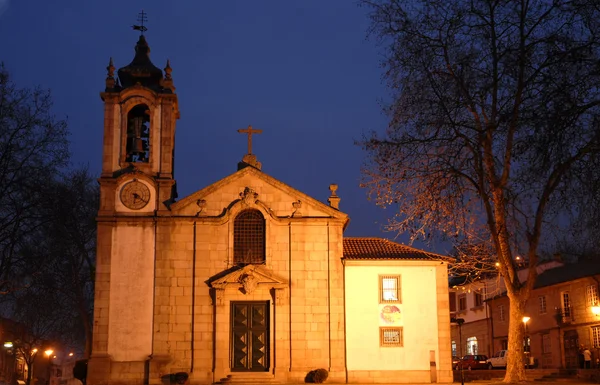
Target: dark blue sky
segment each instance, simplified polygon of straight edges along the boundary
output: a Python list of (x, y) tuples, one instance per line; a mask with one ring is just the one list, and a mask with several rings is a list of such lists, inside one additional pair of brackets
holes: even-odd
[(329, 183), (339, 183), (340, 209), (350, 215), (351, 222), (346, 232), (347, 236), (379, 236), (393, 238), (395, 234), (382, 232), (382, 227), (392, 210), (383, 210), (367, 200), (366, 191), (358, 187), (364, 152), (352, 142), (370, 130), (383, 131), (388, 123), (381, 106), (389, 94), (382, 78), (382, 51), (374, 39), (367, 39), (368, 20), (367, 9), (350, 0), (256, 1), (164, 1), (0, 0), (0, 58), (20, 86), (40, 85), (53, 91), (56, 116), (69, 118), (74, 164), (88, 164), (95, 175), (99, 173), (103, 124), (103, 107), (98, 93), (103, 90), (108, 61), (112, 56), (117, 69), (133, 60), (134, 49), (139, 33), (131, 29), (141, 9), (148, 13), (147, 34), (153, 63), (161, 69), (170, 58), (181, 114), (176, 133), (176, 177), (181, 198), (234, 172), (247, 147), (246, 137), (236, 131), (251, 125), (264, 131), (253, 139), (253, 151), (262, 163), (264, 172), (326, 203)]

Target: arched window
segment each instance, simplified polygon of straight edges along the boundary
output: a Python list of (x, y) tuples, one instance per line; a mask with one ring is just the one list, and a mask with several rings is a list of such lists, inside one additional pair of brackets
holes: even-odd
[(128, 113), (127, 120), (126, 162), (142, 162), (147, 163), (149, 160), (149, 147), (150, 125), (149, 107), (143, 104), (134, 106)]
[(253, 264), (265, 264), (265, 220), (262, 214), (259, 210), (252, 209), (243, 211), (234, 219), (234, 264), (242, 265)]

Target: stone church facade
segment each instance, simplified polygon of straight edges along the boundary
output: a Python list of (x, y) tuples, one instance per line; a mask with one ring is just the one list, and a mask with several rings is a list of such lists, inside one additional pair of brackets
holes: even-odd
[(324, 367), (329, 373), (328, 382), (452, 382), (447, 267), (450, 259), (377, 238), (348, 238), (343, 235), (350, 218), (340, 210), (336, 184), (331, 186), (327, 205), (262, 172), (261, 166), (251, 149), (252, 127), (241, 131), (249, 134), (249, 148), (235, 173), (178, 201), (173, 176), (175, 125), (180, 114), (169, 62), (162, 72), (150, 62), (148, 45), (143, 34), (137, 44), (133, 61), (116, 73), (111, 59), (102, 99), (104, 103), (104, 130), (102, 172), (100, 178), (101, 201), (98, 216), (97, 268), (95, 292), (93, 349), (88, 368), (89, 384), (159, 384), (169, 374), (185, 372), (190, 383), (205, 384), (222, 381), (271, 383), (302, 382), (309, 371)]

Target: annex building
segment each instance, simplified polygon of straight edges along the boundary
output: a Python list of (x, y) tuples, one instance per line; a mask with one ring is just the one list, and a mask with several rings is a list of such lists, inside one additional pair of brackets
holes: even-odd
[[(164, 71), (151, 64), (147, 42), (143, 34), (137, 43), (133, 61), (116, 72), (111, 59), (102, 98), (104, 105), (104, 128), (102, 170), (99, 180), (101, 195), (98, 217), (97, 264), (95, 291), (93, 348), (87, 380), (90, 385), (119, 384), (159, 384), (164, 375), (181, 372), (189, 374), (189, 384), (206, 384), (221, 381), (270, 383), (303, 382), (308, 372), (322, 367), (329, 371), (329, 383), (419, 383), (452, 382), (450, 325), (447, 265), (451, 258), (429, 253), (383, 239), (343, 237), (350, 217), (340, 210), (336, 185), (331, 185), (328, 203), (321, 202), (261, 171), (261, 165), (250, 147), (238, 164), (238, 171), (177, 201), (173, 176), (175, 127), (180, 114), (169, 62)], [(244, 129), (250, 139), (256, 129)]]

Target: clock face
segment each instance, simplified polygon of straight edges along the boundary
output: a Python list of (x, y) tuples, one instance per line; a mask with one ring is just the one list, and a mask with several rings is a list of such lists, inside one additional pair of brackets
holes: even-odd
[(140, 209), (144, 207), (149, 203), (150, 197), (150, 190), (145, 184), (138, 181), (134, 179), (134, 180), (125, 184), (122, 188), (120, 192), (120, 197), (121, 201), (127, 208), (131, 209), (136, 210)]

